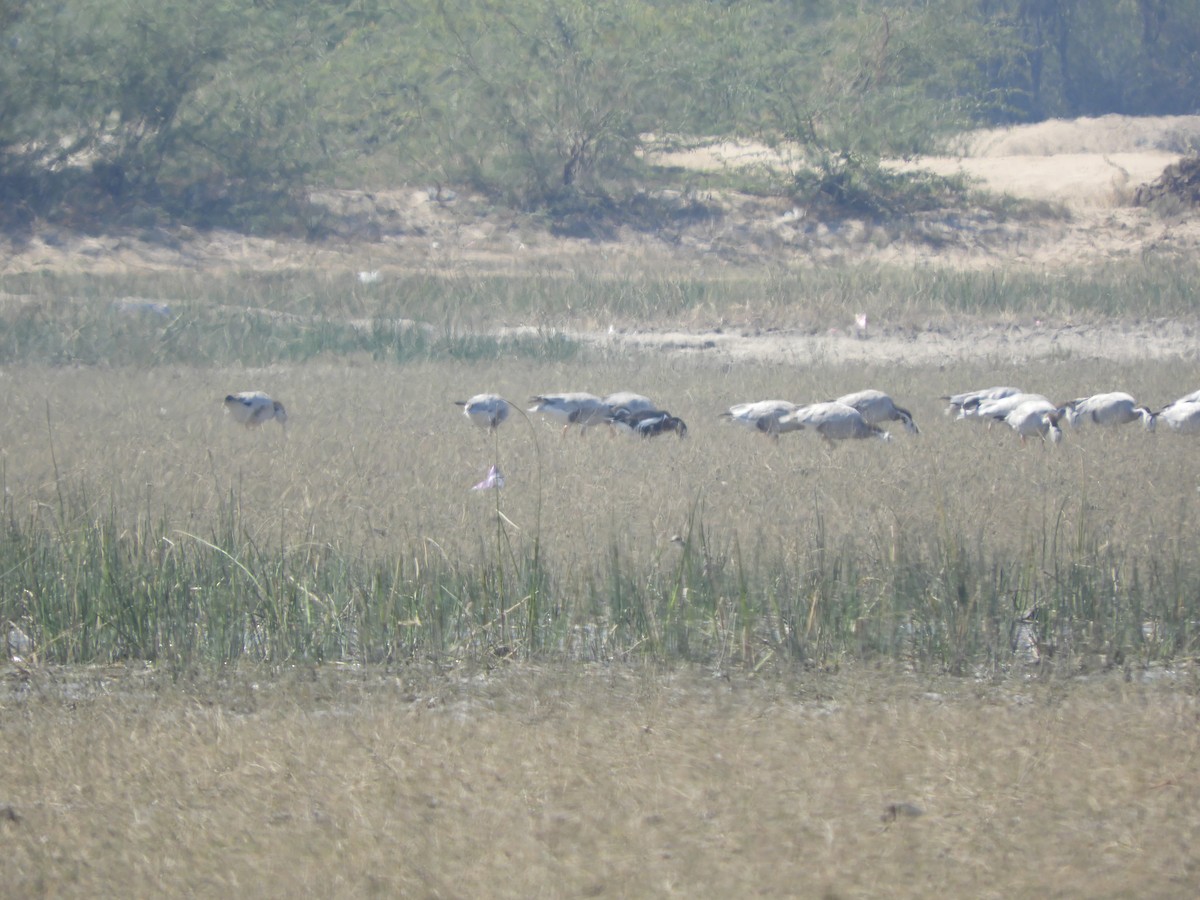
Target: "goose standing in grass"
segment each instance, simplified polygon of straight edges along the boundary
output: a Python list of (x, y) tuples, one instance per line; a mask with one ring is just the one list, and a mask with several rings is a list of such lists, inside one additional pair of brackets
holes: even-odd
[(1187, 434), (1200, 433), (1200, 400), (1194, 401), (1184, 401), (1180, 400), (1173, 403), (1156, 413), (1155, 419), (1160, 420), (1171, 430), (1178, 433)]
[(776, 438), (784, 430), (798, 430), (794, 427), (785, 429), (780, 426), (781, 418), (794, 412), (799, 408), (796, 404), (783, 400), (766, 400), (733, 405), (720, 416), (735, 423)]
[(899, 421), (910, 434), (916, 435), (920, 433), (909, 411), (896, 405), (890, 396), (882, 391), (871, 389), (844, 395), (835, 400), (857, 410), (869, 425), (878, 425), (886, 421)]
[(1061, 440), (1062, 433), (1058, 423), (1061, 416), (1061, 410), (1045, 399), (1032, 399), (1024, 402), (1013, 409), (991, 416), (996, 420), (1005, 422), (1018, 434), (1022, 445), (1026, 443), (1027, 438), (1035, 435), (1056, 444)]
[(885, 441), (891, 441), (891, 435), (879, 426), (869, 423), (857, 409), (837, 401), (829, 401), (802, 407), (782, 418), (779, 425), (783, 428), (792, 427), (814, 431), (831, 443), (841, 440), (875, 438)]
[(940, 397), (948, 402), (945, 415), (954, 415), (958, 418), (966, 418), (972, 416), (975, 410), (981, 402), (989, 400), (996, 400), (1024, 392), (1019, 388), (1003, 386), (970, 391), (948, 396)]
[(465, 416), (476, 425), (493, 431), (501, 425), (508, 417), (510, 403), (498, 394), (484, 393), (473, 396), (467, 400), (454, 401), (456, 405), (463, 407)]
[(286, 428), (287, 414), (283, 404), (261, 391), (246, 391), (227, 395), (223, 402), (230, 415), (238, 423), (244, 425), (248, 428), (260, 426), (271, 420), (278, 420), (282, 426)]
[(687, 427), (684, 421), (664, 410), (642, 410), (634, 411), (621, 406), (609, 416), (609, 422), (619, 429), (644, 438), (654, 437), (670, 432), (675, 432), (681, 439), (687, 436)]
[(536, 395), (529, 400), (533, 405), (528, 411), (541, 413), (562, 425), (562, 435), (572, 425), (578, 425), (583, 434), (588, 427), (605, 421), (610, 410), (602, 398), (585, 392), (564, 393)]
[(1145, 429), (1152, 432), (1155, 428), (1155, 414), (1146, 406), (1137, 404), (1132, 395), (1122, 392), (1109, 392), (1069, 401), (1063, 407), (1067, 421), (1073, 426), (1080, 426), (1089, 423), (1109, 427), (1126, 424), (1140, 419)]

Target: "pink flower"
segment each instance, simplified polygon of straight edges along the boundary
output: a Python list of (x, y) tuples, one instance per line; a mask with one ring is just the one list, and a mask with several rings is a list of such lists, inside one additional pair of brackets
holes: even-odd
[(486, 490), (494, 488), (498, 489), (504, 487), (504, 478), (497, 466), (493, 464), (489, 469), (487, 475), (484, 480), (474, 485), (471, 489), (475, 491)]

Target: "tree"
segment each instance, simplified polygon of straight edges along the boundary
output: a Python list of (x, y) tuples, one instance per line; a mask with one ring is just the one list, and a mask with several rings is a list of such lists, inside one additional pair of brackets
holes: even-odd
[(742, 119), (756, 124), (761, 136), (795, 153), (795, 189), (805, 203), (828, 203), (844, 211), (883, 214), (897, 211), (886, 195), (908, 176), (891, 177), (879, 166), (882, 156), (909, 158), (933, 150), (938, 139), (977, 122), (996, 100), (987, 94), (981, 62), (998, 51), (998, 37), (976, 19), (947, 15), (946, 8), (874, 6), (849, 14), (838, 4), (808, 4), (803, 27), (770, 29), (770, 20), (790, 21), (788, 0), (750, 7), (751, 22), (742, 32), (763, 46), (746, 46), (739, 77), (751, 81), (746, 93), (760, 104)]
[(1001, 67), (988, 73), (993, 85), (1010, 92), (1010, 118), (1033, 121), (1048, 117), (1122, 113), (1134, 115), (1195, 113), (1200, 107), (1200, 5), (1186, 0), (983, 0), (979, 14), (983, 21), (1006, 30), (1018, 40)]
[(312, 163), (304, 78), (297, 78), (311, 34), (288, 26), (287, 15), (227, 0), (70, 0), (61, 4), (31, 5), (8, 23), (4, 33), (12, 50), (0, 70), (10, 107), (2, 136), (4, 170), (20, 184), (35, 184), (44, 210), (66, 202), (64, 191), (90, 169), (97, 186), (117, 200), (128, 196), (197, 210), (196, 185), (223, 183), (222, 214), (231, 214), (238, 185), (252, 185), (240, 195), (269, 196), (296, 184)]
[(604, 192), (630, 172), (642, 131), (672, 125), (669, 87), (686, 67), (688, 41), (697, 35), (700, 7), (693, 3), (655, 5), (634, 0), (481, 0), (442, 0), (426, 35), (441, 63), (423, 107), (424, 125), (445, 155), (446, 171), (523, 205), (552, 204), (587, 191)]

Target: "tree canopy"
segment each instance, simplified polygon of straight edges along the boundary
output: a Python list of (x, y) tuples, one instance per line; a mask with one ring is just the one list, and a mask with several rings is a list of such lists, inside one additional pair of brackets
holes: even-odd
[(555, 209), (584, 197), (619, 197), (640, 181), (638, 150), (645, 134), (751, 136), (796, 146), (825, 191), (849, 172), (868, 170), (882, 156), (928, 153), (939, 137), (971, 125), (1108, 113), (1194, 113), (1200, 100), (1200, 7), (1191, 0), (929, 0), (917, 3), (821, 0), (443, 0), (427, 4), (365, 0), (63, 0), (50, 4), (0, 0), (0, 36), (8, 51), (0, 62), (0, 194), (10, 210), (56, 211), (140, 202), (198, 221), (254, 227), (257, 211), (282, 208), (313, 184), (375, 184), (411, 180), (471, 185), (515, 206)]

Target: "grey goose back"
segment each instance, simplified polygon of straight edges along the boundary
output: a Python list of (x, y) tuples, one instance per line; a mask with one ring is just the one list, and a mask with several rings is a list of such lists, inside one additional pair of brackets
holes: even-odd
[(887, 393), (874, 389), (868, 389), (841, 396), (835, 400), (857, 410), (868, 424), (879, 425), (888, 421), (899, 421), (910, 434), (916, 435), (920, 432), (909, 411), (897, 405)]
[(813, 431), (831, 443), (838, 441), (873, 438), (889, 442), (892, 436), (879, 426), (869, 423), (857, 409), (837, 401), (829, 401), (802, 407), (782, 418), (780, 425), (785, 428), (793, 426), (800, 429)]

